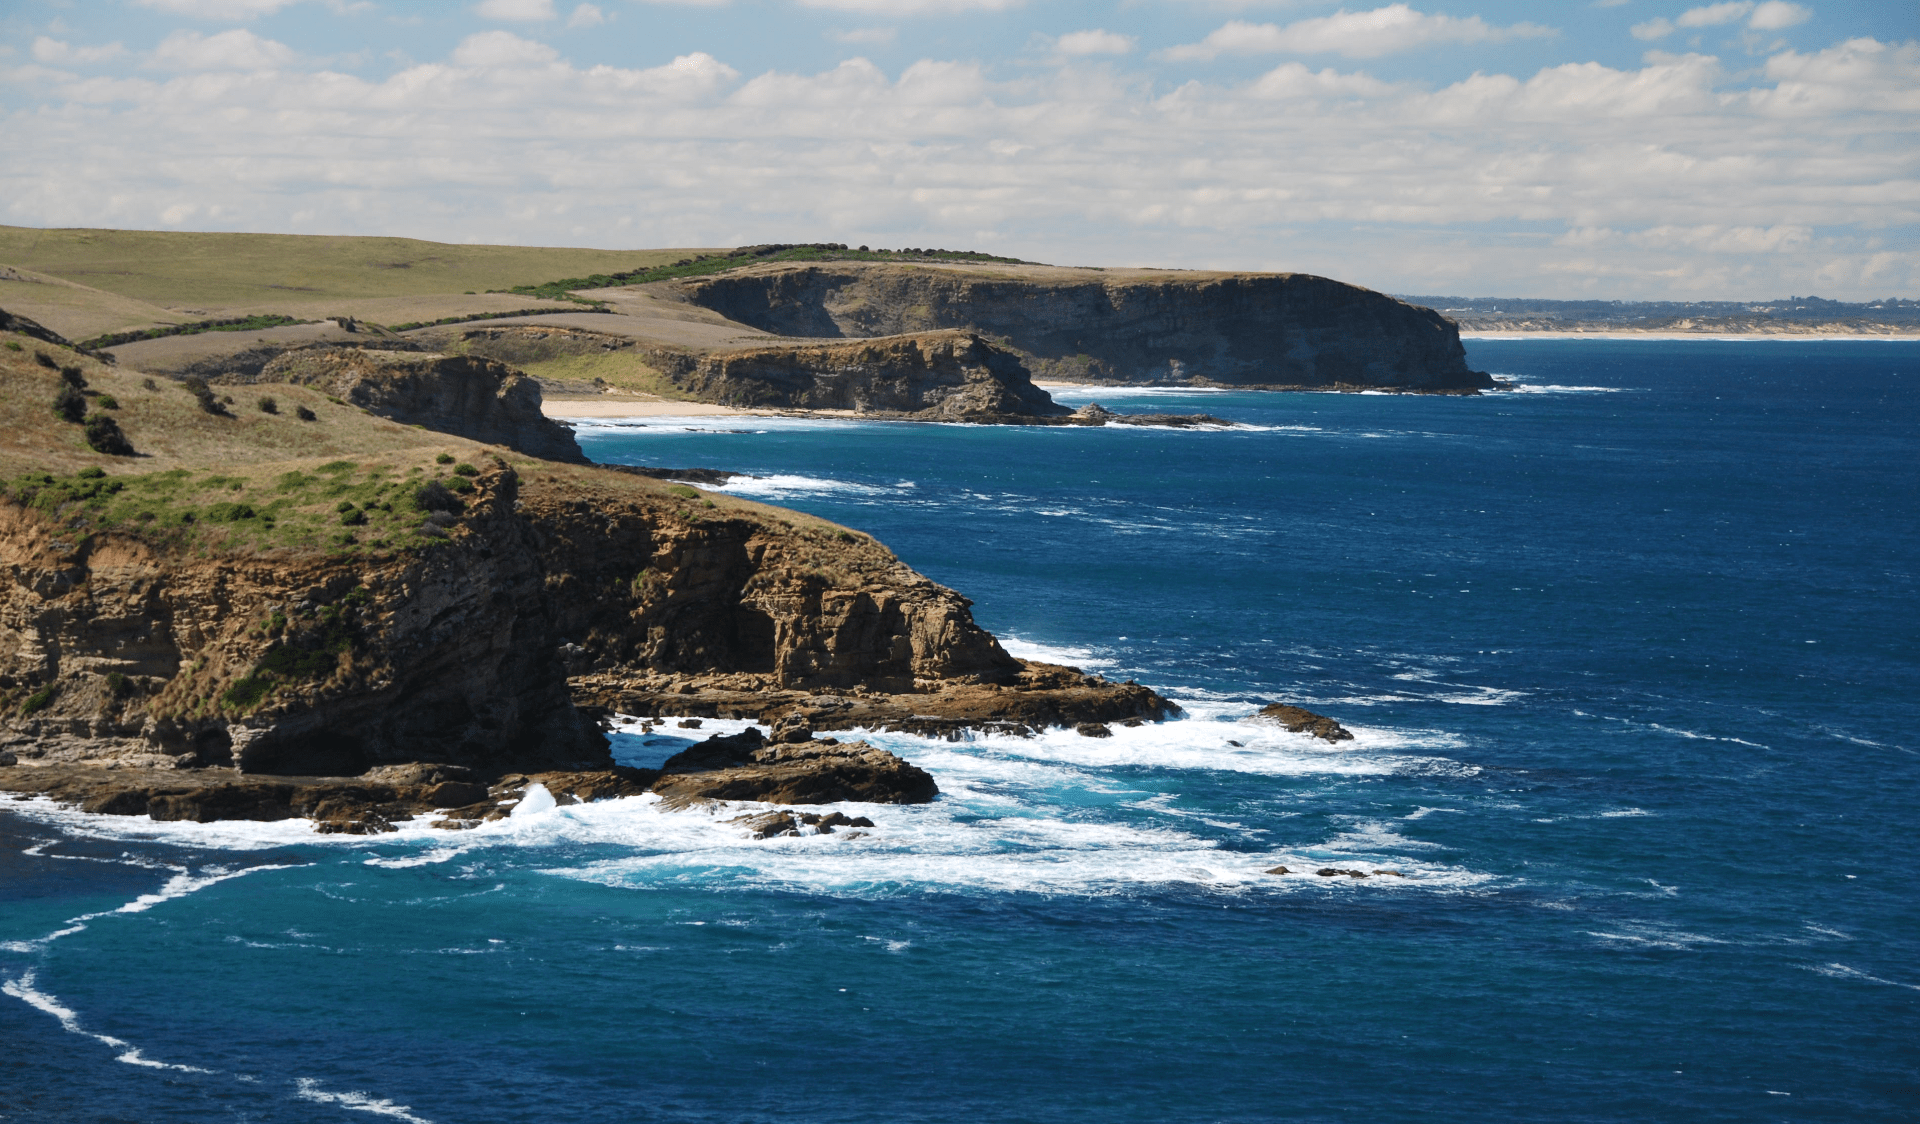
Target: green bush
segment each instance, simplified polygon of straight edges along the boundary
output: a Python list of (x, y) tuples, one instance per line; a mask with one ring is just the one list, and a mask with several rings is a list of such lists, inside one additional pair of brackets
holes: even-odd
[(368, 522), (368, 518), (364, 511), (355, 509), (344, 512), (340, 520), (341, 524), (347, 526), (359, 526), (364, 525)]
[(456, 475), (466, 477), (475, 477), (479, 475), (479, 469), (474, 465), (467, 463), (460, 463), (455, 466), (453, 471)]
[(84, 434), (88, 445), (96, 451), (104, 454), (116, 456), (135, 456), (135, 449), (113, 418), (105, 414), (97, 413), (86, 419)]
[(53, 413), (69, 423), (78, 424), (84, 420), (87, 407), (86, 398), (79, 390), (69, 384), (63, 384), (56, 396), (53, 406)]
[(114, 697), (122, 697), (129, 693), (131, 684), (127, 677), (122, 672), (114, 671), (106, 674), (104, 680), (110, 695)]
[(96, 395), (96, 403), (101, 409), (116, 410), (121, 408), (116, 398), (110, 394), (102, 392)]
[(435, 461), (438, 464), (445, 465), (454, 463), (455, 459), (452, 455), (443, 452), (436, 456)]
[(274, 687), (271, 680), (259, 675), (252, 675), (234, 682), (221, 696), (221, 701), (227, 709), (238, 711), (247, 711), (257, 707)]
[(342, 500), (336, 507), (336, 511), (342, 513), (350, 512), (356, 509), (356, 505), (351, 500)]
[(97, 479), (102, 479), (106, 477), (105, 469), (95, 466), (91, 466), (80, 470), (75, 474), (77, 478), (90, 480)]
[(700, 492), (695, 488), (685, 485), (674, 485), (668, 489), (668, 493), (674, 496), (685, 499), (700, 499)]
[(270, 415), (274, 415), (278, 414), (279, 410), (277, 402), (272, 396), (263, 396), (258, 399), (257, 406), (260, 411)]
[(32, 714), (46, 708), (52, 701), (56, 693), (56, 687), (52, 684), (48, 684), (32, 694), (22, 703), (19, 709), (19, 715), (24, 716)]
[(221, 502), (209, 506), (206, 510), (206, 517), (209, 521), (231, 523), (254, 519), (257, 514), (254, 508), (245, 503), (235, 502)]
[(448, 479), (447, 486), (451, 491), (462, 494), (471, 494), (477, 490), (475, 484), (470, 480), (464, 477), (456, 476)]
[(308, 407), (301, 405), (296, 408), (296, 416), (299, 420), (307, 422), (312, 422), (317, 420), (317, 415)]

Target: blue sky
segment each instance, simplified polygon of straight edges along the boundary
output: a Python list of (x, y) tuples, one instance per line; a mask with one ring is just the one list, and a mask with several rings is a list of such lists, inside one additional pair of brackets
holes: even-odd
[(1003, 0), (473, 0), (459, 4), (370, 0), (11, 0), (0, 12), (0, 220), (13, 224), (407, 235), (444, 240), (627, 247), (803, 240), (975, 248), (1064, 263), (1308, 270), (1398, 292), (1677, 299), (1920, 295), (1920, 8), (1909, 2), (1316, 3), (1309, 0), (1128, 0), (1114, 4)]

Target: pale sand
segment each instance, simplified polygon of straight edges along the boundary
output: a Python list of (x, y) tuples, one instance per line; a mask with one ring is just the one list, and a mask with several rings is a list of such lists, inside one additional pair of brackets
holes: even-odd
[(598, 418), (742, 415), (775, 416), (779, 411), (742, 409), (712, 404), (633, 396), (609, 396), (590, 399), (548, 398), (542, 402), (542, 413), (549, 417)]

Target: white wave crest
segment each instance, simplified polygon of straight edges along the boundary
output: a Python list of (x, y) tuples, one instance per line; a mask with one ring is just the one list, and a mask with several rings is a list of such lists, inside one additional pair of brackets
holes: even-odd
[(901, 481), (891, 485), (873, 485), (791, 474), (733, 478), (716, 489), (733, 494), (748, 496), (784, 496), (808, 494), (836, 494), (873, 496), (904, 494), (916, 486), (912, 481)]
[(296, 1096), (311, 1102), (336, 1105), (346, 1109), (384, 1116), (414, 1124), (434, 1124), (431, 1120), (414, 1114), (409, 1106), (398, 1105), (389, 1100), (375, 1098), (363, 1092), (338, 1093), (322, 1089), (316, 1080), (300, 1077), (296, 1082)]
[(144, 1057), (138, 1048), (118, 1037), (86, 1031), (80, 1024), (76, 1013), (62, 1004), (54, 997), (35, 988), (37, 970), (31, 969), (0, 984), (0, 992), (18, 999), (55, 1018), (67, 1032), (93, 1039), (110, 1048), (121, 1051), (115, 1058), (122, 1063), (150, 1068), (182, 1072), (209, 1074), (217, 1071), (194, 1066), (162, 1062)]

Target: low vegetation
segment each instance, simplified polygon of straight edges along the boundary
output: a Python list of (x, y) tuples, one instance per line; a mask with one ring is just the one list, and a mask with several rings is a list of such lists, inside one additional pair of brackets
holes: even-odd
[(107, 531), (130, 533), (160, 545), (204, 549), (257, 551), (278, 548), (317, 548), (330, 551), (407, 550), (429, 546), (466, 508), (460, 493), (474, 493), (473, 466), (461, 464), (470, 473), (439, 478), (425, 464), (407, 467), (336, 460), (313, 468), (266, 473), (241, 469), (200, 473), (184, 469), (121, 475), (93, 466), (68, 475), (29, 471), (0, 484), (0, 497), (40, 513), (80, 538)]
[(146, 340), (211, 332), (229, 332), (258, 330), (276, 327), (315, 323), (282, 315), (265, 314), (228, 319), (200, 321), (141, 330), (103, 334), (77, 344), (78, 348), (96, 350)]
[(926, 261), (1025, 264), (1022, 260), (971, 251), (914, 248), (894, 250), (849, 247), (836, 243), (780, 244), (745, 247), (721, 254), (700, 255), (668, 264), (615, 273), (571, 278), (534, 285), (518, 286), (505, 291), (551, 299), (573, 299), (573, 291), (599, 289), (714, 274), (751, 265), (773, 262), (841, 261), (910, 262)]

